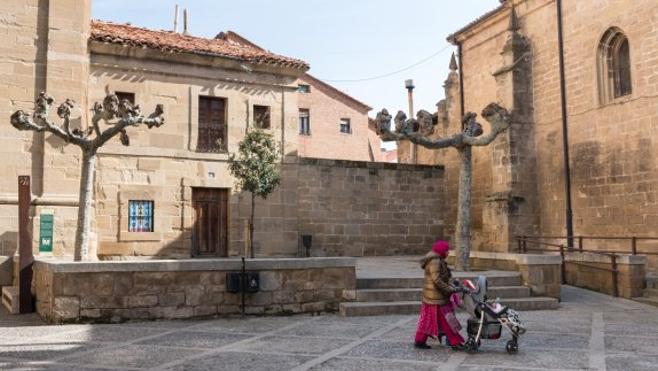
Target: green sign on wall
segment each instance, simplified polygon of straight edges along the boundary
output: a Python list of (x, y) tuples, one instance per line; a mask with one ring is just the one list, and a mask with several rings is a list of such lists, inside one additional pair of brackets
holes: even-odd
[(43, 210), (40, 216), (40, 235), (39, 252), (52, 252), (53, 246), (54, 217), (53, 211), (49, 210)]

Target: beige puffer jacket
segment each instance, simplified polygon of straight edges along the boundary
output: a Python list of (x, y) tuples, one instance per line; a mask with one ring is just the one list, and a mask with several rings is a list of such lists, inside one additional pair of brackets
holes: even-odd
[(426, 304), (431, 304), (444, 305), (448, 303), (451, 294), (456, 291), (449, 285), (451, 277), (451, 273), (444, 259), (434, 252), (429, 252), (420, 262), (421, 266), (424, 270), (424, 284), (422, 294), (422, 302)]

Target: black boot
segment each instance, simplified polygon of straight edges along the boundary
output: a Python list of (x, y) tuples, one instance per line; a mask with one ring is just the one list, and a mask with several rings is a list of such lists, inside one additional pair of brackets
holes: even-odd
[(415, 342), (414, 347), (420, 349), (431, 349), (431, 346), (430, 346), (425, 343), (423, 343)]
[(452, 350), (455, 351), (463, 351), (465, 350), (465, 346), (462, 344), (459, 344), (455, 345), (451, 345)]

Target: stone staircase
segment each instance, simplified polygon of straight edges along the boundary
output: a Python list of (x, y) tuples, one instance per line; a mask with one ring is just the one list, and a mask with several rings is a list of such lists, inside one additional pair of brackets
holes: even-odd
[(642, 297), (633, 298), (633, 300), (646, 304), (652, 305), (658, 307), (658, 276), (647, 276), (646, 281), (646, 288), (644, 289), (644, 293)]
[[(402, 314), (415, 314), (419, 313), (421, 289), (423, 284), (423, 278), (417, 277), (375, 277), (357, 278), (357, 292), (345, 292), (344, 297), (349, 300), (340, 304), (339, 311), (342, 316), (364, 316)], [(520, 273), (514, 272), (493, 271), (484, 273), (487, 277), (489, 286), (488, 295), (490, 299), (500, 298), (500, 303), (520, 311), (556, 309), (560, 306), (557, 299), (545, 297), (531, 297), (530, 289), (522, 285)], [(454, 277), (461, 279), (476, 279), (478, 273), (458, 273)]]

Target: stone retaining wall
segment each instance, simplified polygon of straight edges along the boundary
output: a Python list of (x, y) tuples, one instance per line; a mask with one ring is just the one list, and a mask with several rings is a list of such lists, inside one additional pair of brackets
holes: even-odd
[[(574, 286), (586, 288), (596, 291), (611, 295), (614, 293), (614, 277), (612, 272), (607, 270), (613, 269), (610, 257), (598, 254), (586, 253), (567, 253), (565, 256), (565, 275), (566, 283)], [(617, 258), (617, 280), (618, 294), (620, 297), (629, 298), (642, 296), (645, 283), (646, 270), (645, 272), (646, 260), (646, 256), (619, 255)]]
[[(530, 288), (532, 296), (546, 296), (560, 299), (561, 273), (561, 257), (557, 255), (544, 255), (501, 253), (475, 251), (471, 251), (470, 256), (470, 260), (471, 268), (475, 270), (500, 270), (517, 271), (521, 273), (521, 278), (524, 285)], [(447, 261), (454, 264), (454, 251), (452, 251)]]
[[(240, 313), (241, 294), (227, 293), (226, 282), (226, 272), (239, 272), (242, 262), (234, 259), (213, 260), (167, 260), (85, 263), (38, 261), (35, 265), (35, 290), (38, 314), (49, 323), (82, 322), (118, 322), (131, 320), (175, 319), (236, 314)], [(260, 292), (246, 295), (246, 314), (285, 314), (336, 311), (344, 289), (356, 289), (355, 260), (351, 258), (312, 258), (308, 259), (257, 259), (247, 261), (247, 271), (260, 271)]]
[(443, 180), (444, 168), (440, 166), (429, 166), (300, 158), (297, 166), (299, 235), (309, 234), (313, 236), (312, 256), (369, 256), (414, 255), (424, 254), (434, 241), (443, 237), (443, 209), (445, 205)]

